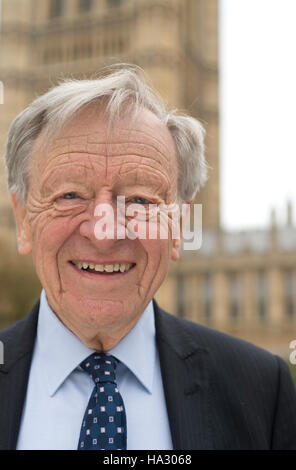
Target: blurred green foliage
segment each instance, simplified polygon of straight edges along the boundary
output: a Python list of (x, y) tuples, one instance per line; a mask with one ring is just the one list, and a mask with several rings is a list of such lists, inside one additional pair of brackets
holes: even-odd
[(5, 250), (0, 245), (0, 329), (7, 327), (30, 312), (34, 304), (40, 295), (41, 287), (40, 283), (35, 273), (30, 256), (26, 258), (21, 257), (15, 252), (9, 249)]

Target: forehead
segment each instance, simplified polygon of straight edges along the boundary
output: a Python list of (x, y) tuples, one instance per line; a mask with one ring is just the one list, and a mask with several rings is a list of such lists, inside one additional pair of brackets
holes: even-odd
[(147, 166), (166, 173), (175, 173), (177, 165), (175, 147), (173, 139), (167, 128), (153, 113), (146, 109), (140, 110), (135, 117), (127, 115), (116, 119), (110, 128), (108, 117), (98, 113), (92, 106), (82, 110), (65, 126), (57, 137), (45, 143), (42, 133), (38, 138), (35, 144), (33, 154), (33, 168), (38, 169), (43, 172), (48, 169), (60, 166), (70, 161), (77, 165), (81, 164), (86, 167), (95, 165), (116, 170), (120, 164), (120, 172), (128, 171), (127, 167), (139, 164), (143, 167)]

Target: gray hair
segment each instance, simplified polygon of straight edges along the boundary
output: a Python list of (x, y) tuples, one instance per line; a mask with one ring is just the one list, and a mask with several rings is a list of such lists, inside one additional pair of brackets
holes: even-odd
[(16, 193), (18, 200), (24, 205), (27, 196), (30, 168), (30, 162), (34, 145), (37, 138), (42, 130), (49, 136), (56, 135), (66, 123), (72, 117), (82, 108), (97, 101), (100, 107), (103, 103), (111, 123), (117, 117), (124, 107), (136, 111), (143, 107), (151, 111), (167, 126), (174, 140), (177, 154), (178, 168), (178, 197), (180, 202), (185, 202), (193, 199), (196, 193), (207, 180), (207, 166), (204, 153), (204, 128), (198, 120), (174, 109), (168, 110), (164, 102), (157, 93), (148, 83), (143, 71), (140, 67), (128, 64), (119, 64), (104, 69), (98, 78), (81, 80), (71, 79), (64, 80), (34, 101), (23, 111), (17, 116), (10, 127), (5, 150), (5, 160), (8, 177), (8, 186), (10, 191)]

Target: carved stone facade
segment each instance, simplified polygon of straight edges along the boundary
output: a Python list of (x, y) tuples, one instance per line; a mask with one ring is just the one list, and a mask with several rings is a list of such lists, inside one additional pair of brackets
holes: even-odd
[[(218, 121), (218, 70), (217, 23), (218, 19), (217, 0), (42, 0), (2, 0), (2, 17), (0, 51), (0, 78), (4, 85), (4, 103), (1, 107), (0, 129), (1, 133), (0, 144), (2, 148), (9, 125), (14, 117), (38, 94), (45, 91), (60, 78), (67, 76), (84, 77), (95, 75), (102, 66), (119, 61), (135, 63), (143, 67), (155, 87), (171, 106), (186, 110), (203, 121), (207, 130), (207, 157), (212, 168), (208, 185), (198, 197), (204, 208), (204, 222), (206, 226), (217, 227), (219, 223)], [(7, 204), (7, 199), (1, 191), (0, 202), (0, 212)], [(5, 185), (1, 171), (1, 186)]]
[(186, 318), (250, 341), (285, 357), (290, 354), (289, 345), (296, 337), (296, 228), (289, 224), (281, 227), (273, 226), (265, 230), (253, 230), (238, 232), (223, 232), (222, 230), (208, 229), (203, 230), (203, 242), (200, 250), (195, 252), (183, 251), (182, 263), (172, 265), (164, 288), (159, 291), (157, 299), (163, 307)]

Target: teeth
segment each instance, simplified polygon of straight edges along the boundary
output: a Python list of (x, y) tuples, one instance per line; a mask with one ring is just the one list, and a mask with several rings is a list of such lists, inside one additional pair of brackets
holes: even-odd
[(105, 265), (104, 268), (105, 271), (108, 272), (113, 272), (113, 265)]
[(125, 264), (103, 265), (99, 265), (91, 263), (81, 262), (77, 262), (73, 261), (73, 262), (79, 269), (83, 269), (85, 270), (89, 268), (98, 272), (104, 272), (104, 271), (109, 273), (116, 272), (120, 271), (121, 273), (127, 271), (131, 268), (132, 264), (132, 263)]
[(103, 272), (104, 270), (104, 266), (102, 265), (95, 265), (95, 271), (98, 271)]

